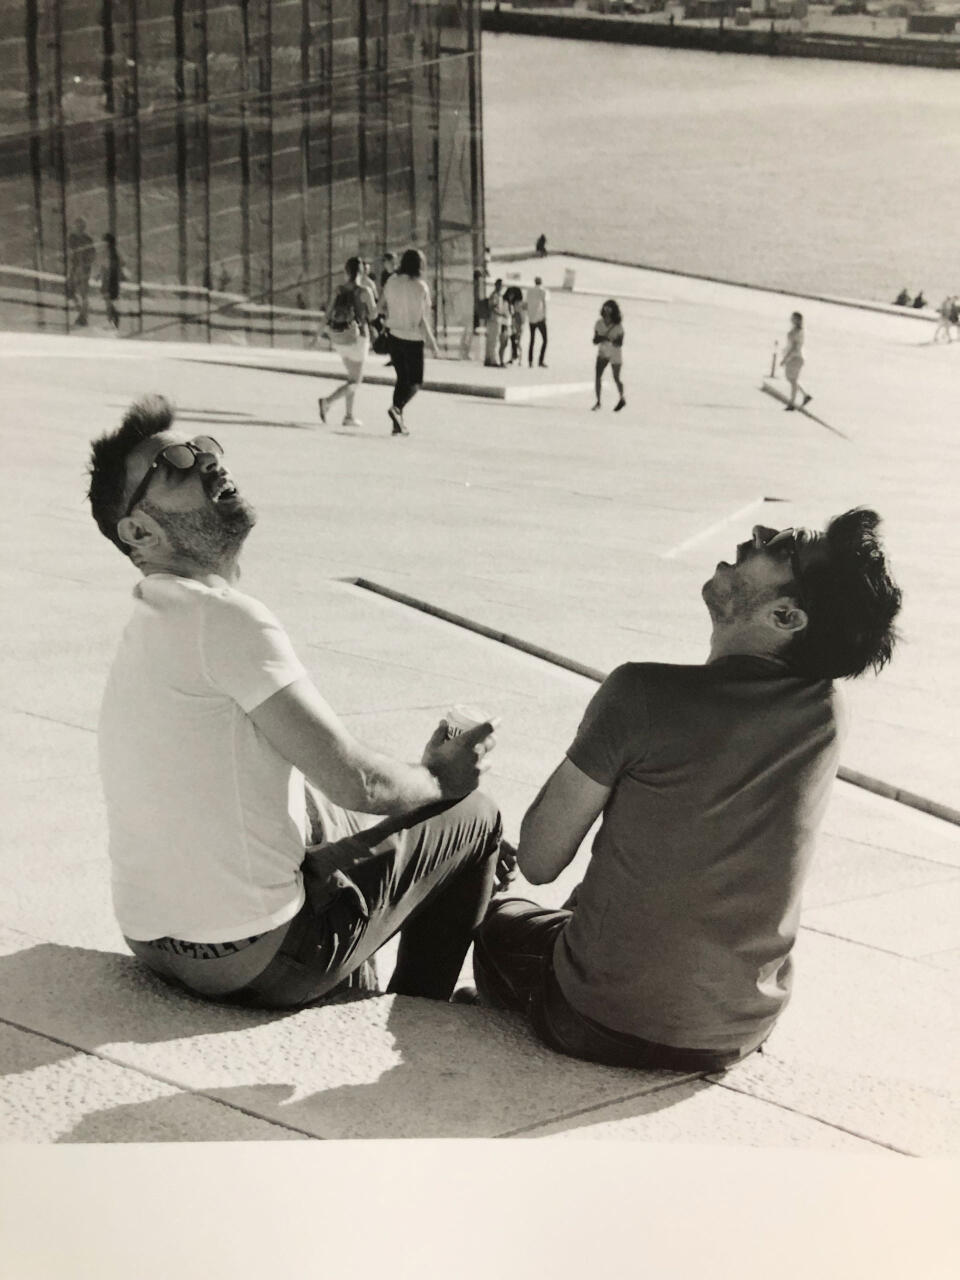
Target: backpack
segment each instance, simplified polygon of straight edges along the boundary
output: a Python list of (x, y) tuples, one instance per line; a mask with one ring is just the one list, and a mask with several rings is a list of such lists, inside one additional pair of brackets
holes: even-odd
[(355, 287), (351, 285), (342, 285), (338, 287), (327, 317), (327, 328), (333, 332), (338, 333), (346, 332), (353, 326), (358, 327), (358, 318), (355, 297)]

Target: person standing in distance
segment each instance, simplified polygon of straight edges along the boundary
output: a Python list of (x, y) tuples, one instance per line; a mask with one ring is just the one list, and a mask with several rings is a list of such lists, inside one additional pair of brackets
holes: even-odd
[(440, 352), (430, 324), (431, 298), (429, 288), (422, 276), (426, 261), (422, 251), (409, 247), (403, 254), (397, 272), (388, 278), (383, 288), (379, 307), (388, 331), (389, 352), (396, 374), (392, 405), (388, 411), (394, 435), (409, 435), (403, 415), (405, 407), (421, 388), (424, 375), (424, 342), (428, 343), (434, 357), (439, 357)]
[(528, 365), (533, 368), (534, 358), (535, 339), (539, 331), (541, 339), (541, 345), (538, 363), (540, 367), (546, 367), (545, 360), (548, 339), (547, 320), (547, 292), (543, 287), (541, 277), (536, 275), (534, 283), (526, 292), (526, 305), (529, 335)]
[(623, 356), (624, 331), (620, 309), (616, 300), (610, 299), (603, 303), (599, 317), (595, 324), (592, 341), (598, 348), (595, 367), (595, 387), (596, 401), (592, 410), (601, 409), (601, 389), (603, 372), (609, 364), (620, 397), (614, 408), (615, 412), (622, 410), (626, 403), (621, 375)]

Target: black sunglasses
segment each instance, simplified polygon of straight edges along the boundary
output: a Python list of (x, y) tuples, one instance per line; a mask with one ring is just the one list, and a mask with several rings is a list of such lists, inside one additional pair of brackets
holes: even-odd
[(800, 542), (797, 529), (791, 527), (778, 531), (768, 542), (761, 544), (763, 550), (778, 556), (789, 559), (792, 575), (797, 587), (797, 600), (801, 607), (806, 607), (803, 589), (803, 579), (799, 561), (799, 552)]
[(124, 513), (124, 517), (128, 517), (145, 492), (155, 470), (163, 463), (172, 470), (184, 472), (192, 469), (198, 457), (205, 454), (221, 457), (224, 452), (223, 448), (212, 436), (198, 436), (194, 440), (179, 444), (172, 444), (165, 447), (156, 455), (143, 477), (135, 489)]

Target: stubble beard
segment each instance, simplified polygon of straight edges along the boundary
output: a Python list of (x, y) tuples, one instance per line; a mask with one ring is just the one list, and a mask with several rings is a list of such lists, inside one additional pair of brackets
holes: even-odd
[(163, 529), (174, 557), (205, 567), (213, 567), (236, 557), (249, 533), (256, 523), (256, 511), (246, 500), (239, 498), (228, 506), (209, 504), (196, 511), (172, 513), (161, 509), (148, 502), (142, 504), (143, 510), (154, 518)]

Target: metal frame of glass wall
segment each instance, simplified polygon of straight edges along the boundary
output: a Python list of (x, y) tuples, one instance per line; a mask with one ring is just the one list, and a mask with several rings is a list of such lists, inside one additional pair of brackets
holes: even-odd
[[(113, 318), (120, 336), (295, 345), (315, 341), (317, 320), (347, 257), (358, 253), (379, 271), (383, 253), (416, 246), (425, 251), (440, 335), (473, 321), (473, 272), (484, 263), (479, 0), (0, 0), (0, 327), (72, 331), (86, 314), (93, 330), (110, 325), (111, 262), (116, 286)], [(114, 237), (118, 264), (103, 236)]]

